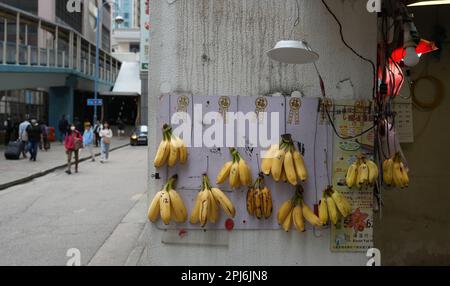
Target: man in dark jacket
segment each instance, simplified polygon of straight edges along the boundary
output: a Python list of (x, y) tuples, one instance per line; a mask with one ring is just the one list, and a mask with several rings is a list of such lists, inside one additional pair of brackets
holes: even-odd
[(41, 138), (42, 130), (36, 119), (31, 120), (31, 125), (27, 127), (27, 130), (29, 142), (29, 151), (31, 155), (30, 160), (31, 161), (36, 161), (37, 154), (38, 150), (38, 145), (41, 140)]

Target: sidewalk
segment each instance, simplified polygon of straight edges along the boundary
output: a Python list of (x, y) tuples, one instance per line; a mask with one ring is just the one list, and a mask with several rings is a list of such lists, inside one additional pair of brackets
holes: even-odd
[[(51, 149), (47, 152), (38, 150), (37, 161), (35, 162), (31, 162), (27, 159), (16, 160), (6, 160), (4, 156), (5, 145), (0, 146), (0, 191), (15, 185), (23, 183), (42, 176), (54, 171), (54, 170), (62, 168), (67, 164), (67, 159), (63, 145), (59, 142), (52, 142)], [(128, 137), (123, 137), (121, 140), (114, 136), (111, 143), (111, 151), (128, 145), (129, 141)], [(80, 150), (80, 160), (86, 160), (90, 156), (87, 150)], [(100, 147), (93, 149), (97, 156), (100, 154)], [(27, 155), (29, 159), (29, 154), (27, 154)]]

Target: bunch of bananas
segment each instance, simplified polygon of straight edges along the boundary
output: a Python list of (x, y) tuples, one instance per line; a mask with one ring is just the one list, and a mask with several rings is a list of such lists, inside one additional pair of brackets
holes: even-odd
[(235, 208), (231, 201), (229, 199), (220, 189), (211, 187), (208, 176), (203, 174), (202, 188), (197, 196), (195, 204), (190, 217), (190, 224), (196, 224), (200, 222), (200, 226), (204, 227), (208, 221), (213, 224), (217, 222), (220, 214), (219, 209), (219, 205), (229, 217), (234, 218), (236, 213)]
[(255, 183), (250, 187), (247, 193), (247, 209), (248, 213), (252, 216), (254, 215), (258, 219), (264, 218), (267, 219), (271, 216), (273, 211), (272, 198), (271, 192), (264, 184), (264, 178), (263, 174), (260, 174), (257, 179)]
[(178, 161), (182, 164), (186, 163), (188, 154), (186, 145), (182, 139), (172, 134), (172, 127), (166, 124), (165, 124), (163, 128), (163, 139), (160, 144), (157, 151), (154, 161), (154, 165), (157, 169), (163, 166), (167, 163), (169, 167), (173, 167)]
[(351, 165), (348, 170), (346, 176), (346, 183), (349, 188), (355, 186), (360, 189), (364, 187), (366, 188), (370, 185), (374, 185), (379, 175), (379, 170), (377, 165), (373, 161), (369, 160), (364, 157), (361, 157)]
[(222, 168), (217, 176), (216, 181), (217, 184), (223, 184), (229, 177), (229, 184), (231, 188), (239, 189), (242, 186), (250, 186), (253, 180), (252, 177), (252, 172), (250, 168), (246, 162), (237, 150), (231, 147), (230, 151), (232, 156), (232, 161), (226, 163)]
[(386, 185), (393, 185), (399, 188), (407, 188), (409, 185), (409, 181), (410, 181), (407, 169), (402, 162), (400, 153), (396, 153), (392, 158), (388, 159), (383, 162), (383, 180)]
[(266, 175), (272, 174), (273, 179), (277, 182), (282, 181), (286, 182), (287, 181), (294, 186), (297, 186), (298, 180), (305, 181), (308, 176), (307, 170), (305, 167), (304, 160), (300, 152), (295, 147), (290, 133), (282, 136), (281, 144), (276, 144), (271, 146), (262, 160), (261, 167), (262, 172)]
[(352, 212), (351, 206), (347, 199), (341, 194), (337, 191), (333, 190), (333, 189), (330, 185), (323, 193), (322, 199), (319, 204), (319, 218), (322, 224), (325, 225), (328, 223), (329, 219), (333, 225), (336, 225), (340, 217), (340, 216), (345, 217), (349, 216)]
[(322, 226), (322, 223), (318, 216), (316, 216), (312, 210), (305, 203), (303, 199), (303, 188), (298, 184), (295, 196), (282, 204), (278, 211), (277, 220), (278, 220), (278, 224), (282, 226), (283, 230), (287, 232), (291, 229), (293, 223), (297, 231), (301, 232), (305, 232), (305, 226), (304, 219), (306, 219), (311, 225), (316, 226)]
[(152, 222), (156, 222), (160, 216), (165, 225), (169, 224), (171, 220), (177, 223), (185, 223), (187, 220), (187, 210), (185, 205), (182, 199), (178, 193), (174, 189), (174, 185), (178, 177), (179, 176), (175, 175), (170, 178), (161, 191), (156, 194), (151, 203), (148, 210), (148, 219)]

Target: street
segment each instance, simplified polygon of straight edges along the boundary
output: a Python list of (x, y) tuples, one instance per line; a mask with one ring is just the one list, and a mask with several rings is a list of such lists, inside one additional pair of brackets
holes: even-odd
[[(12, 187), (0, 192), (0, 261), (0, 265), (66, 265), (70, 257), (66, 256), (68, 249), (78, 249), (80, 253), (81, 265), (95, 264), (94, 260), (99, 264), (123, 265), (145, 222), (145, 211), (147, 172), (147, 147), (126, 147), (110, 153), (110, 161), (104, 164), (88, 161), (81, 163), (79, 174), (67, 175), (62, 169), (25, 184)], [(114, 253), (108, 252), (108, 243), (115, 243)], [(120, 239), (121, 234), (126, 235), (126, 239)], [(135, 233), (134, 237), (130, 237), (130, 233)], [(99, 249), (104, 249), (103, 253), (99, 253)], [(127, 223), (124, 228), (120, 226)]]

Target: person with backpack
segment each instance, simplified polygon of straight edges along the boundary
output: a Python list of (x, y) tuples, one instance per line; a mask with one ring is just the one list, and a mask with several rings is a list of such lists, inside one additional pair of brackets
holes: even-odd
[(27, 157), (26, 153), (28, 152), (28, 145), (29, 137), (27, 132), (27, 128), (32, 124), (27, 120), (29, 119), (26, 119), (22, 122), (21, 122), (18, 128), (18, 136), (20, 143), (21, 141), (22, 148), (21, 146), (22, 152), (22, 154), (24, 158), (28, 158)]
[(103, 163), (109, 159), (109, 152), (111, 141), (111, 139), (113, 136), (112, 130), (111, 130), (108, 122), (104, 122), (103, 127), (99, 133), (99, 135), (101, 139), (101, 157), (100, 162)]
[(28, 135), (28, 146), (30, 154), (30, 161), (36, 161), (38, 150), (38, 145), (41, 140), (42, 131), (40, 126), (37, 120), (36, 119), (32, 119), (31, 124), (27, 127), (26, 131)]
[(39, 149), (42, 150), (48, 151), (50, 148), (50, 144), (48, 138), (49, 133), (49, 129), (46, 123), (42, 121), (40, 125), (41, 127), (42, 134), (41, 139), (39, 146)]
[(97, 120), (94, 126), (93, 133), (94, 131), (95, 139), (95, 147), (98, 147), (100, 142), (100, 138), (99, 133), (102, 128), (103, 128), (102, 125), (99, 120)]
[(71, 169), (72, 161), (72, 157), (74, 157), (75, 169), (75, 173), (78, 173), (79, 155), (79, 151), (82, 147), (83, 142), (83, 138), (81, 134), (77, 129), (76, 131), (76, 127), (73, 123), (65, 136), (65, 139), (64, 144), (67, 156), (67, 168), (66, 172), (69, 176), (70, 175), (72, 174)]

